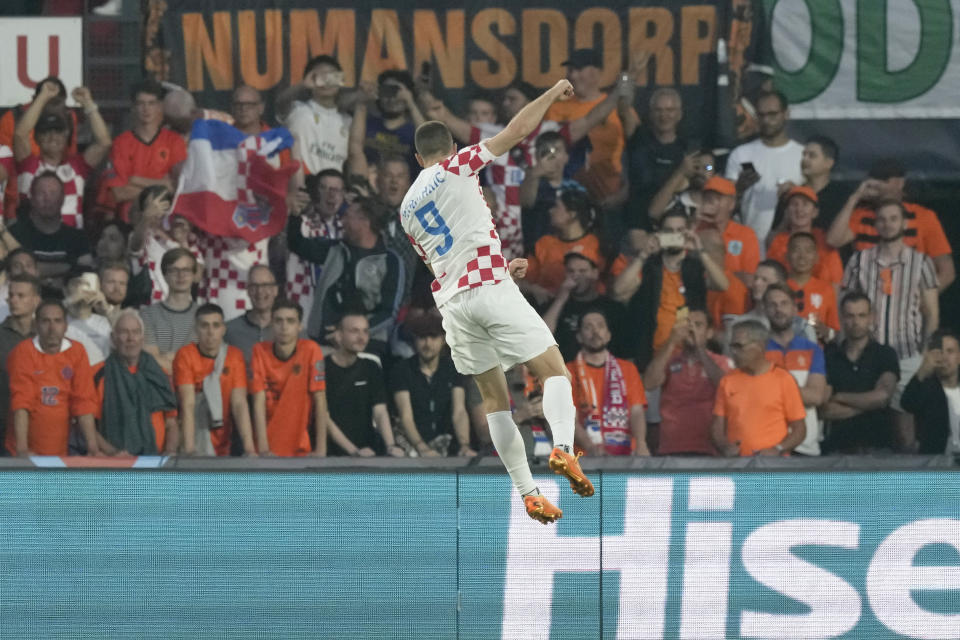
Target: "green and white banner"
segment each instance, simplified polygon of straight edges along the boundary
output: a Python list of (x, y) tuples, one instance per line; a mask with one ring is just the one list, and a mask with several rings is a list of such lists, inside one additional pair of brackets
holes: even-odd
[(960, 47), (954, 46), (960, 0), (764, 0), (771, 36), (777, 86), (790, 98), (792, 118), (802, 119), (960, 118)]

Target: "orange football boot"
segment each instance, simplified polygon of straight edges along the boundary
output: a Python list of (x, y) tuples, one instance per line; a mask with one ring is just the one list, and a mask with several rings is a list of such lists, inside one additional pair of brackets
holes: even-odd
[(577, 494), (584, 497), (591, 497), (594, 493), (594, 488), (591, 482), (586, 476), (581, 469), (578, 460), (583, 452), (578, 452), (576, 456), (566, 453), (558, 448), (554, 448), (550, 456), (548, 463), (548, 467), (556, 473), (565, 477), (569, 480), (572, 490)]
[(524, 503), (528, 515), (535, 520), (544, 524), (548, 524), (554, 522), (562, 517), (562, 511), (553, 505), (542, 495), (531, 495), (524, 497)]

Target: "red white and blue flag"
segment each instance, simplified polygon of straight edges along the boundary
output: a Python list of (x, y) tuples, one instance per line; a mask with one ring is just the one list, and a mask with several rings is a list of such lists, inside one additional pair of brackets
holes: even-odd
[(252, 243), (277, 234), (285, 227), (287, 215), (286, 197), (289, 178), (300, 167), (296, 160), (278, 167), (271, 164), (270, 157), (294, 145), (292, 136), (286, 128), (269, 129), (256, 136), (247, 135), (227, 123), (215, 120), (198, 120), (193, 123), (187, 159), (183, 167), (172, 213), (183, 216), (205, 232), (217, 236), (242, 238)]

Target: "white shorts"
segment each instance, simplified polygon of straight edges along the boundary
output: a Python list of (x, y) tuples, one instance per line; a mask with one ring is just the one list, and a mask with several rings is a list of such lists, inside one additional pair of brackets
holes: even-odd
[(545, 323), (523, 296), (512, 278), (493, 285), (483, 286), (460, 292), (440, 307), (446, 337), (456, 369), (463, 375), (476, 375), (499, 366), (507, 370), (520, 363), (527, 362), (557, 343)]

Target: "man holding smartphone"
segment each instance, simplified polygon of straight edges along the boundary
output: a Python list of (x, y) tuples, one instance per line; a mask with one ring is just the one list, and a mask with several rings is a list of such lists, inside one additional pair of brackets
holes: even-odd
[(726, 179), (736, 182), (737, 192), (742, 197), (740, 210), (743, 223), (753, 229), (763, 247), (772, 225), (781, 185), (787, 182), (798, 184), (802, 183), (801, 163), (804, 146), (787, 136), (786, 126), (789, 116), (788, 102), (784, 95), (778, 92), (762, 93), (756, 103), (756, 107), (760, 130), (760, 137), (735, 148), (728, 157), (725, 174)]

